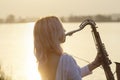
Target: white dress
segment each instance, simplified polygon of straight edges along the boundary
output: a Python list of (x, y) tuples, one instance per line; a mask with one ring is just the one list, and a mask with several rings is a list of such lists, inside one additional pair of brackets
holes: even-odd
[(65, 53), (66, 54), (62, 54), (59, 61), (56, 74), (56, 80), (82, 80), (82, 76), (83, 77), (87, 75), (93, 73), (89, 71), (88, 66), (86, 66), (82, 68), (79, 67), (76, 62), (73, 58), (73, 57)]

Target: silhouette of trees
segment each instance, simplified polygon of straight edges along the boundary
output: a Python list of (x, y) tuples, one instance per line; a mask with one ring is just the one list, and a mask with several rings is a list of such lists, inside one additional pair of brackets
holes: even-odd
[(5, 21), (2, 19), (0, 19), (0, 23), (3, 23)]
[[(117, 14), (115, 14), (111, 15), (113, 14), (109, 15), (104, 15), (99, 14), (95, 15), (85, 15), (87, 16), (83, 15), (84, 16), (78, 15), (71, 15), (67, 17), (62, 16), (62, 17), (59, 18), (63, 21), (61, 22), (80, 22), (86, 19), (87, 18), (93, 19), (94, 21), (99, 22), (120, 22), (120, 14), (115, 15)], [(22, 18), (21, 16), (16, 19), (15, 16), (16, 15), (10, 14), (6, 17), (6, 19), (5, 20), (0, 18), (0, 23), (21, 23), (30, 22), (34, 22), (40, 18), (37, 17), (30, 17)]]
[(112, 20), (111, 16), (99, 15), (97, 15), (94, 17), (95, 21), (100, 22), (111, 22)]
[(93, 16), (76, 16), (72, 15), (68, 17), (68, 22), (80, 22), (88, 18), (91, 18), (92, 20)]
[(13, 14), (9, 14), (11, 15), (8, 15), (6, 19), (6, 23), (11, 23), (15, 22), (15, 16)]

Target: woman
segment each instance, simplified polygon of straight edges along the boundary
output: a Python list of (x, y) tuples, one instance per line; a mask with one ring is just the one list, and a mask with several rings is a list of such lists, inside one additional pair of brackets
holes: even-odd
[(100, 55), (97, 55), (97, 56), (93, 62), (82, 68), (81, 68), (77, 65), (75, 60), (69, 55), (63, 52), (63, 51), (60, 45), (61, 43), (65, 42), (65, 31), (60, 21), (57, 17), (53, 16), (49, 16), (41, 19), (36, 22), (34, 28), (34, 49), (36, 58), (38, 62), (38, 69), (41, 75), (42, 79), (43, 80), (81, 80), (82, 78), (83, 77), (89, 74), (96, 68), (101, 65), (100, 61), (100, 57), (97, 57)]

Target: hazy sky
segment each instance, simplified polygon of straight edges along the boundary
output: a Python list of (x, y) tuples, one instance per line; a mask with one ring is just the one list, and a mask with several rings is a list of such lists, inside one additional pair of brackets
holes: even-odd
[(34, 16), (32, 17), (46, 16), (50, 15), (63, 16), (68, 16), (72, 14), (75, 15), (88, 15), (101, 14), (105, 14), (120, 13), (120, 0), (0, 0), (0, 18), (7, 18), (5, 17), (9, 14), (13, 14), (17, 17), (21, 16), (22, 17), (30, 17)]

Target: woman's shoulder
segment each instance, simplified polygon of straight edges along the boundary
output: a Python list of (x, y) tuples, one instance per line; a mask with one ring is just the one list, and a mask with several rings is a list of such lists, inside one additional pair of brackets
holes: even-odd
[(62, 54), (62, 57), (73, 57), (71, 55), (65, 52)]
[[(70, 71), (71, 73), (72, 71), (72, 70), (78, 69), (78, 67), (75, 60), (70, 54), (65, 53), (64, 52), (61, 56), (57, 70), (58, 73), (61, 72), (64, 74), (64, 72), (67, 72), (68, 75)], [(66, 74), (67, 73), (65, 73), (65, 74)]]
[(76, 65), (76, 62), (74, 58), (69, 54), (65, 53), (63, 53), (60, 59), (60, 61), (67, 63), (75, 63)]
[(61, 56), (62, 59), (68, 59), (72, 58), (72, 56), (66, 53), (63, 53)]

